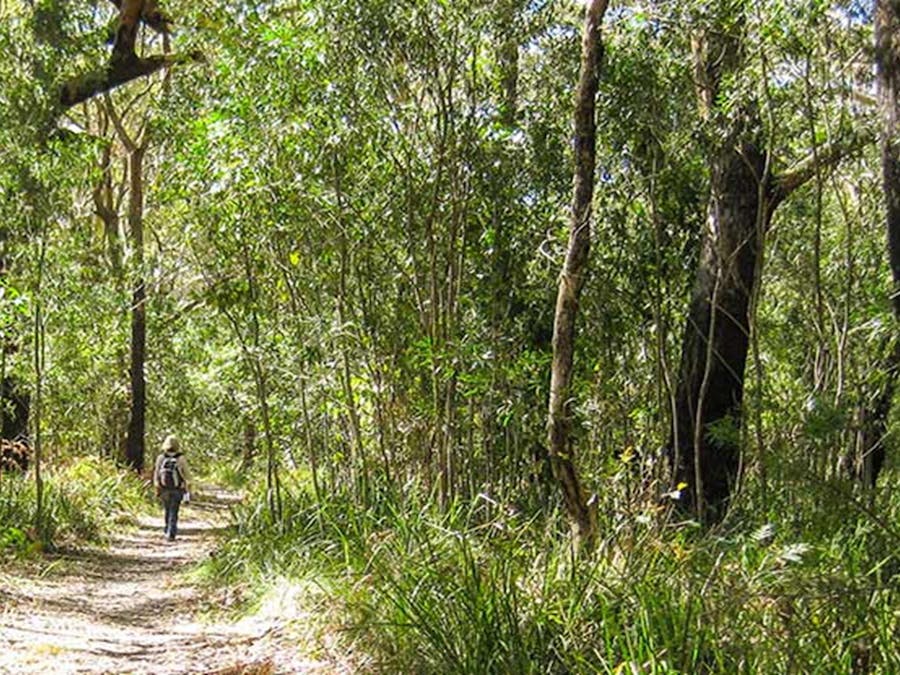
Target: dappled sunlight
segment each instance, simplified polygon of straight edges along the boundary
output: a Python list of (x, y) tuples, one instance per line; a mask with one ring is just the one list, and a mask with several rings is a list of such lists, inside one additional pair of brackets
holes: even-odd
[(174, 543), (164, 540), (161, 518), (145, 516), (113, 536), (108, 548), (86, 548), (47, 558), (46, 574), (0, 576), (0, 628), (8, 648), (0, 655), (0, 672), (30, 673), (63, 672), (144, 673), (227, 672), (241, 664), (266, 664), (277, 672), (342, 672), (340, 667), (332, 663), (303, 658), (300, 648), (304, 643), (290, 639), (289, 625), (303, 616), (297, 608), (304, 606), (304, 588), (282, 588), (268, 598), (259, 611), (234, 622), (220, 617), (212, 610), (224, 608), (218, 589), (204, 589), (192, 583), (186, 573), (208, 556), (227, 527), (227, 505), (236, 501), (219, 493), (208, 499), (200, 496), (183, 510), (183, 529)]

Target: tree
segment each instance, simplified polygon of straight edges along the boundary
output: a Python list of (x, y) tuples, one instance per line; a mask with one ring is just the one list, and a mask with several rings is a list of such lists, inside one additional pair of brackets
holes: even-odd
[(548, 452), (553, 473), (562, 488), (564, 504), (572, 525), (574, 537), (587, 550), (592, 549), (596, 535), (596, 514), (588, 502), (574, 463), (574, 444), (571, 435), (572, 402), (571, 397), (572, 372), (574, 357), (575, 327), (579, 298), (585, 279), (591, 239), (592, 204), (594, 187), (596, 128), (595, 110), (602, 55), (601, 24), (608, 5), (607, 0), (594, 0), (586, 6), (582, 38), (580, 76), (575, 99), (574, 136), (575, 171), (569, 230), (569, 240), (563, 269), (560, 275), (554, 320), (553, 355), (548, 415)]
[(136, 79), (150, 75), (166, 67), (181, 63), (204, 60), (199, 52), (182, 55), (164, 54), (138, 58), (135, 48), (140, 24), (144, 23), (166, 36), (172, 24), (171, 19), (159, 9), (156, 0), (112, 0), (119, 10), (113, 45), (108, 63), (104, 68), (77, 76), (64, 83), (60, 89), (58, 97), (59, 110), (63, 111), (84, 101)]
[(705, 228), (703, 232), (700, 256), (683, 333), (682, 349), (671, 434), (667, 449), (677, 485), (689, 488), (681, 491), (681, 503), (703, 522), (716, 522), (725, 514), (742, 466), (740, 433), (745, 373), (752, 322), (751, 301), (760, 282), (765, 237), (777, 207), (820, 171), (837, 163), (861, 144), (860, 138), (838, 139), (782, 172), (774, 171), (773, 151), (765, 133), (760, 108), (766, 103), (754, 97), (726, 91), (723, 84), (740, 76), (747, 66), (748, 27), (743, 5), (727, 8), (696, 34), (693, 45), (699, 111), (714, 135), (707, 158), (710, 185)]
[(134, 136), (128, 132), (115, 109), (111, 98), (107, 96), (106, 102), (107, 112), (114, 125), (119, 140), (127, 153), (128, 195), (128, 225), (131, 239), (132, 287), (130, 351), (130, 413), (125, 451), (125, 462), (136, 471), (143, 471), (145, 456), (146, 383), (145, 378), (146, 344), (146, 289), (144, 265), (144, 162), (149, 142), (149, 135), (145, 119)]
[[(878, 100), (881, 122), (880, 144), (882, 185), (884, 203), (888, 260), (892, 278), (891, 307), (895, 321), (900, 322), (900, 141), (897, 136), (900, 131), (900, 4), (894, 0), (876, 0), (874, 17), (875, 55)], [(896, 388), (900, 361), (900, 341), (894, 338), (885, 363), (885, 381), (876, 396), (871, 412), (871, 421), (863, 440), (862, 452), (854, 471), (868, 487), (874, 487), (886, 457), (884, 441), (887, 430), (887, 420)]]

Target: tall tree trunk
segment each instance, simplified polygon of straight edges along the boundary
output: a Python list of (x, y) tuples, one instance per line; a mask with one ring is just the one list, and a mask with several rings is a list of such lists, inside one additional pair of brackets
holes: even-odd
[(351, 326), (348, 308), (349, 298), (347, 284), (351, 268), (349, 244), (347, 236), (346, 207), (342, 184), (342, 170), (336, 156), (334, 160), (334, 185), (339, 213), (338, 232), (339, 260), (340, 266), (339, 270), (336, 307), (341, 332), (338, 337), (341, 362), (341, 382), (349, 419), (350, 441), (350, 472), (353, 488), (364, 503), (368, 503), (370, 496), (370, 475), (368, 457), (363, 437), (361, 417), (353, 382), (348, 343)]
[(700, 116), (723, 127), (722, 141), (710, 156), (710, 194), (698, 268), (684, 332), (673, 422), (667, 450), (676, 483), (685, 485), (680, 503), (704, 523), (714, 523), (724, 516), (740, 473), (742, 463), (740, 442), (744, 380), (752, 322), (752, 301), (760, 280), (765, 235), (776, 208), (798, 188), (863, 145), (866, 138), (838, 139), (821, 147), (783, 173), (772, 175), (768, 150), (759, 136), (763, 127), (757, 104), (751, 100), (724, 116), (716, 107), (722, 81), (740, 72), (743, 65), (742, 18), (730, 18), (730, 31), (714, 30), (696, 33), (692, 41)]
[[(501, 446), (505, 436), (498, 411), (501, 402), (509, 393), (506, 371), (510, 350), (504, 338), (510, 303), (512, 281), (511, 276), (511, 221), (514, 216), (513, 201), (507, 177), (511, 174), (510, 158), (504, 153), (498, 161), (504, 162), (501, 169), (494, 174), (493, 194), (494, 200), (491, 215), (493, 230), (489, 318), (490, 324), (490, 342), (493, 355), (489, 386), (482, 402), (481, 410), (485, 473), (478, 480), (491, 486), (496, 478), (499, 457), (509, 455), (508, 448)], [(518, 112), (519, 38), (518, 0), (501, 0), (495, 17), (497, 46), (496, 57), (500, 75), (498, 121), (507, 128), (515, 127)]]
[[(691, 36), (699, 115), (713, 127), (719, 126), (723, 141), (709, 154), (710, 190), (699, 261), (683, 334), (681, 359), (675, 394), (675, 408), (667, 452), (681, 497), (680, 504), (703, 523), (716, 522), (725, 514), (742, 466), (740, 442), (744, 380), (751, 330), (753, 300), (761, 271), (763, 238), (775, 205), (767, 155), (757, 137), (762, 125), (756, 102), (747, 102), (731, 115), (722, 115), (716, 106), (722, 81), (742, 70), (744, 57), (742, 29), (745, 19), (739, 12), (735, 17), (729, 8), (712, 9), (713, 30), (704, 25)], [(719, 29), (725, 22), (731, 26), (727, 31)]]
[(34, 454), (34, 470), (36, 497), (35, 528), (42, 536), (44, 532), (44, 481), (42, 473), (43, 449), (42, 423), (43, 419), (43, 391), (45, 346), (45, 330), (43, 304), (43, 281), (46, 258), (46, 243), (43, 224), (41, 230), (38, 254), (38, 268), (36, 278), (34, 305), (34, 317), (33, 360), (35, 380), (35, 388), (33, 426)]
[(570, 434), (572, 409), (571, 390), (576, 317), (589, 255), (594, 181), (596, 130), (595, 110), (602, 50), (600, 27), (608, 4), (607, 0), (592, 0), (586, 7), (582, 41), (580, 76), (576, 95), (574, 134), (575, 169), (568, 249), (559, 282), (554, 321), (553, 348), (548, 416), (548, 443), (550, 463), (555, 477), (562, 488), (564, 504), (572, 526), (575, 541), (589, 551), (593, 547), (596, 537), (596, 514), (586, 499), (575, 465), (574, 444)]
[(146, 399), (145, 374), (146, 342), (146, 292), (144, 275), (143, 212), (143, 161), (146, 149), (144, 144), (131, 146), (128, 162), (130, 185), (128, 221), (131, 235), (134, 279), (131, 312), (131, 337), (130, 378), (131, 408), (126, 447), (126, 463), (136, 471), (143, 471), (145, 456), (145, 421)]
[[(684, 503), (703, 520), (715, 520), (723, 514), (738, 476), (741, 463), (739, 437), (744, 378), (750, 332), (750, 303), (759, 274), (760, 221), (767, 225), (772, 214), (765, 196), (760, 204), (760, 180), (766, 184), (766, 156), (755, 143), (736, 139), (734, 143), (724, 143), (722, 151), (711, 161), (711, 191), (699, 265), (684, 331), (679, 379), (676, 389), (676, 413), (669, 449), (676, 481), (691, 488), (683, 491)], [(747, 122), (748, 128), (754, 128), (759, 119), (752, 117)]]
[[(875, 53), (879, 103), (882, 127), (880, 140), (882, 179), (885, 207), (888, 257), (892, 276), (891, 307), (896, 320), (900, 323), (900, 142), (897, 135), (900, 130), (900, 32), (900, 3), (895, 0), (875, 0)], [(857, 475), (868, 487), (874, 487), (886, 457), (884, 440), (887, 430), (887, 421), (900, 369), (900, 345), (896, 345), (888, 351), (885, 364), (886, 378), (875, 399), (863, 436), (862, 452), (855, 465)]]
[(882, 121), (881, 144), (882, 175), (886, 214), (888, 253), (894, 288), (891, 296), (894, 315), (900, 319), (900, 140), (897, 136), (900, 129), (900, 104), (897, 99), (900, 92), (900, 25), (900, 3), (896, 0), (876, 0), (875, 20), (876, 59), (879, 102)]
[(518, 18), (518, 10), (521, 0), (502, 0), (499, 4), (497, 12), (497, 27), (499, 43), (496, 56), (500, 72), (500, 87), (501, 91), (500, 114), (500, 119), (503, 124), (509, 127), (514, 125), (518, 116), (519, 44), (518, 29), (520, 25)]

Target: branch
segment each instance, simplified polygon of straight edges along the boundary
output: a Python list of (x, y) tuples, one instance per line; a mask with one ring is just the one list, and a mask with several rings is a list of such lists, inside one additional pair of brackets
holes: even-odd
[[(160, 10), (156, 1), (152, 0), (145, 0), (141, 11), (140, 18), (142, 22), (158, 33), (167, 34), (171, 29), (175, 22), (165, 13)], [(122, 0), (109, 0), (116, 8), (121, 10)]]
[(116, 111), (111, 98), (106, 91), (104, 94), (109, 117), (113, 124), (120, 141), (128, 153), (134, 152), (136, 148), (136, 143), (127, 132), (120, 117)]
[(135, 46), (138, 33), (138, 29), (145, 0), (122, 0), (119, 9), (119, 17), (114, 39), (111, 65), (120, 61), (128, 63), (136, 59)]
[(201, 53), (193, 52), (188, 54), (174, 55), (158, 55), (145, 58), (136, 58), (125, 60), (113, 58), (105, 69), (77, 76), (63, 85), (59, 94), (59, 106), (63, 111), (98, 94), (107, 92), (121, 85), (141, 77), (150, 75), (166, 67), (187, 62), (201, 62), (205, 60)]
[(845, 159), (858, 153), (869, 145), (875, 142), (876, 138), (874, 134), (866, 132), (860, 135), (855, 135), (829, 142), (820, 147), (817, 152), (811, 153), (778, 175), (773, 176), (772, 182), (771, 199), (772, 203), (776, 205), (787, 198), (797, 189), (801, 187), (816, 176), (819, 171), (833, 168)]

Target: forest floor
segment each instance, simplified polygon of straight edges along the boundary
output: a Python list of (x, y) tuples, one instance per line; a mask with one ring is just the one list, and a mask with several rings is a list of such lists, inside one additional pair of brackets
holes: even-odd
[(238, 498), (232, 493), (208, 487), (181, 509), (178, 540), (171, 542), (164, 539), (162, 517), (142, 517), (135, 526), (123, 526), (106, 547), (85, 549), (44, 557), (39, 562), (0, 571), (0, 673), (116, 673), (203, 673), (219, 675), (268, 675), (278, 673), (345, 673), (354, 670), (321, 625), (320, 614), (299, 588), (280, 588), (262, 600), (253, 613), (237, 618), (229, 609), (241, 602), (238, 590), (200, 583), (193, 572), (201, 561), (214, 552), (216, 541), (227, 529), (229, 504)]

